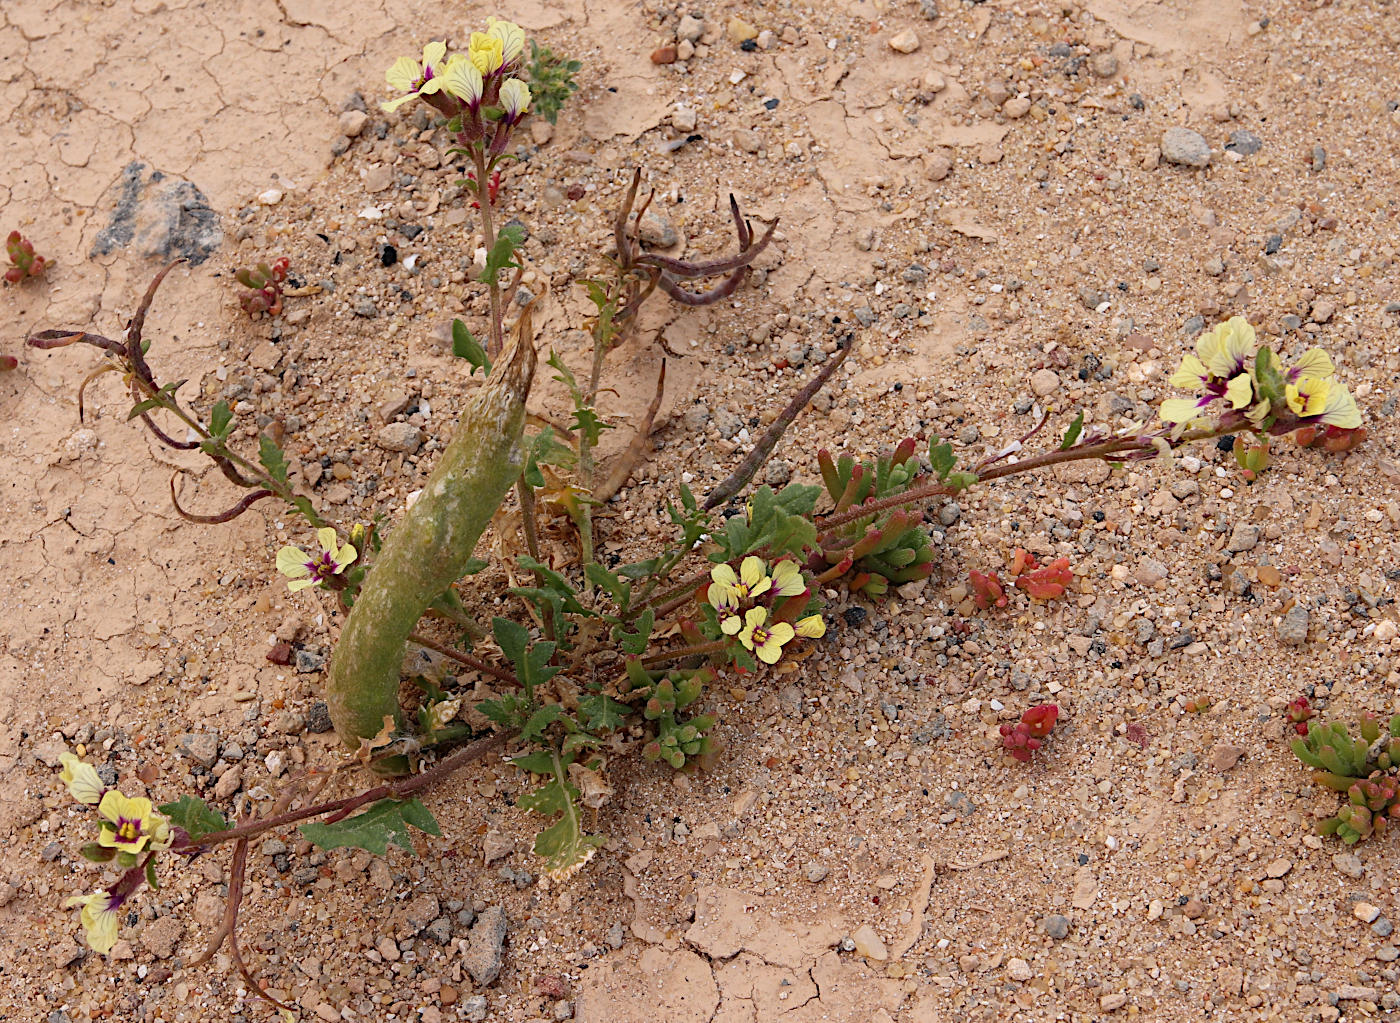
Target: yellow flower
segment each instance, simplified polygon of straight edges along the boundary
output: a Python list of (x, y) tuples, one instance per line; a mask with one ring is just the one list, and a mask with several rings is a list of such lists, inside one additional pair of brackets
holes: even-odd
[(446, 53), (446, 43), (439, 41), (431, 41), (424, 47), (421, 63), (408, 57), (399, 57), (386, 73), (386, 80), (391, 87), (406, 94), (391, 101), (380, 105), (385, 112), (391, 112), (410, 100), (419, 96), (437, 92), (442, 86), (443, 59)]
[(740, 642), (766, 664), (774, 664), (780, 659), (782, 647), (794, 637), (795, 633), (793, 626), (785, 622), (777, 622), (766, 628), (767, 610), (761, 607), (754, 607), (745, 614), (745, 627), (739, 634)]
[(728, 564), (716, 565), (711, 572), (712, 584), (707, 591), (707, 599), (715, 608), (736, 607), (741, 601), (766, 593), (773, 583), (765, 574), (763, 560), (751, 554), (742, 561), (738, 576)]
[(796, 622), (795, 631), (796, 635), (808, 638), (821, 638), (826, 633), (826, 624), (820, 615), (811, 615), (800, 619)]
[(358, 553), (353, 545), (339, 546), (337, 533), (332, 527), (323, 527), (316, 533), (321, 551), (317, 556), (310, 555), (295, 546), (288, 545), (279, 550), (276, 561), (278, 571), (291, 580), (287, 586), (292, 593), (308, 587), (323, 585), (327, 579), (342, 572), (357, 559)]
[(1206, 385), (1210, 378), (1209, 372), (1204, 364), (1194, 355), (1187, 355), (1183, 359), (1180, 367), (1177, 372), (1170, 377), (1169, 382), (1171, 386), (1187, 390), (1200, 390)]
[(503, 66), (503, 41), (500, 36), (487, 33), (479, 33), (473, 32), (470, 37), (468, 49), (468, 57), (482, 75), (486, 77)]
[(1324, 379), (1309, 377), (1301, 377), (1297, 384), (1290, 383), (1286, 385), (1286, 398), (1289, 408), (1300, 417), (1306, 418), (1321, 415), (1327, 407), (1328, 394), (1331, 388), (1330, 382)]
[(1225, 396), (1233, 409), (1238, 409), (1248, 406), (1253, 399), (1254, 389), (1254, 383), (1252, 375), (1247, 372), (1243, 372), (1231, 379), (1226, 389)]
[(487, 22), (488, 26), (487, 35), (500, 39), (502, 44), (501, 60), (503, 64), (510, 65), (520, 56), (523, 51), (525, 43), (525, 35), (523, 30), (516, 24), (488, 17)]
[(107, 954), (116, 942), (120, 919), (119, 910), (123, 900), (104, 889), (88, 895), (71, 897), (64, 902), (65, 907), (81, 906), (80, 921), (85, 931), (88, 946), (100, 954)]
[(160, 833), (159, 826), (165, 819), (153, 812), (151, 800), (143, 798), (129, 798), (115, 790), (108, 790), (103, 796), (98, 807), (98, 813), (111, 827), (103, 826), (98, 839), (99, 845), (134, 854), (140, 853), (153, 838), (168, 838), (168, 823), (165, 832)]
[(1197, 344), (1197, 351), (1201, 360), (1213, 376), (1224, 379), (1231, 379), (1244, 367), (1254, 347), (1256, 338), (1255, 330), (1243, 317), (1235, 316), (1200, 337)]
[(1343, 429), (1355, 429), (1361, 426), (1361, 417), (1355, 401), (1344, 384), (1331, 382), (1321, 417), (1323, 423)]
[(528, 110), (532, 98), (528, 87), (524, 82), (512, 78), (505, 81), (501, 86), (499, 96), (507, 122), (514, 123), (520, 120)]
[(94, 767), (82, 761), (70, 751), (60, 755), (60, 761), (63, 767), (59, 777), (66, 784), (71, 795), (79, 802), (90, 805), (98, 805), (107, 789)]
[(779, 597), (789, 597), (798, 595), (806, 591), (807, 587), (796, 562), (789, 560), (783, 560), (774, 565), (771, 577), (775, 595)]
[(474, 111), (479, 107), (484, 89), (484, 81), (481, 73), (470, 59), (455, 54), (449, 61), (443, 75), (443, 89), (460, 100)]

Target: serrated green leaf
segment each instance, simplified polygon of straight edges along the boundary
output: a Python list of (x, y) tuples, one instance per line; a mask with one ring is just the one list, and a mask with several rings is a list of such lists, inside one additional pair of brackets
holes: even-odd
[(496, 240), (487, 256), (485, 268), (477, 278), (480, 282), (490, 285), (498, 284), (501, 270), (517, 268), (518, 264), (514, 262), (512, 258), (525, 239), (525, 231), (521, 225), (512, 223), (504, 226), (498, 234)]
[(590, 732), (608, 732), (617, 731), (624, 724), (626, 716), (631, 712), (631, 708), (605, 694), (598, 693), (586, 696), (580, 699), (578, 708), (585, 728)]
[(602, 745), (601, 740), (584, 732), (575, 732), (566, 736), (561, 746), (562, 753), (572, 756), (584, 749), (598, 748)]
[(630, 600), (631, 586), (617, 575), (596, 562), (591, 562), (585, 566), (585, 576), (592, 585), (608, 593), (623, 613), (627, 610)]
[(320, 526), (322, 522), (310, 500), (302, 495), (293, 495), (290, 499), (290, 503), (312, 526)]
[(649, 642), (654, 625), (655, 617), (654, 609), (648, 607), (636, 620), (636, 632), (629, 632), (622, 626), (615, 627), (612, 632), (613, 638), (622, 648), (625, 652), (639, 656), (644, 653)]
[(259, 436), (259, 461), (273, 479), (282, 484), (287, 482), (288, 467), (282, 448), (265, 433)]
[(230, 407), (226, 401), (221, 400), (215, 404), (210, 413), (209, 430), (212, 435), (219, 438), (226, 438), (232, 425), (232, 413)]
[(553, 773), (553, 755), (548, 749), (515, 758), (511, 761), (516, 767), (533, 774), (545, 775)]
[(512, 620), (496, 616), (492, 621), (493, 634), (502, 652), (518, 671), (522, 670), (526, 648), (529, 643), (529, 633), (525, 628)]
[(456, 357), (466, 359), (472, 367), (470, 375), (474, 375), (477, 369), (483, 369), (486, 376), (491, 372), (492, 366), (484, 348), (462, 321), (454, 319), (452, 325), (453, 353)]
[(589, 860), (606, 839), (601, 835), (587, 835), (580, 830), (576, 817), (566, 814), (561, 820), (538, 834), (534, 846), (534, 852), (539, 856), (550, 873), (569, 873)]
[(521, 718), (525, 709), (519, 697), (513, 694), (502, 697), (483, 701), (476, 705), (476, 709), (491, 721), (506, 728), (516, 728), (521, 722)]
[(1060, 444), (1060, 450), (1067, 450), (1073, 446), (1080, 436), (1082, 432), (1084, 424), (1084, 412), (1082, 408), (1067, 430)]
[(562, 707), (558, 704), (549, 704), (535, 711), (521, 729), (520, 736), (524, 741), (532, 741), (542, 738), (545, 729), (560, 718), (564, 712)]
[[(566, 812), (571, 806), (571, 798), (577, 794), (577, 789), (571, 794), (556, 778), (532, 792), (526, 793), (518, 799), (517, 805), (529, 811), (549, 815)], [(553, 772), (553, 767), (549, 765), (543, 773)], [(552, 755), (545, 753), (552, 760)]]
[(408, 803), (386, 798), (374, 804), (364, 812), (333, 824), (314, 822), (303, 825), (298, 829), (309, 842), (324, 850), (346, 847), (363, 849), (379, 856), (385, 855), (390, 843), (411, 854), (415, 852), (409, 836), (410, 826), (417, 827), (416, 821), (426, 820), (436, 830), (436, 823), (420, 804), (405, 811)]
[(169, 818), (172, 824), (183, 829), (194, 841), (208, 834), (228, 830), (228, 824), (226, 819), (201, 799), (185, 794), (177, 801), (159, 806), (158, 811)]
[(546, 484), (539, 466), (543, 465), (572, 466), (578, 459), (573, 449), (557, 440), (552, 428), (546, 427), (531, 440), (524, 471), (524, 477), (528, 485), (539, 489)]
[(490, 563), (486, 560), (470, 556), (463, 570), (463, 577), (476, 574), (488, 567)]
[(418, 799), (412, 798), (400, 804), (401, 813), (403, 818), (407, 823), (428, 835), (437, 836), (441, 835), (440, 827), (431, 813)]
[(964, 490), (978, 482), (979, 478), (976, 473), (964, 471), (950, 474), (944, 481), (949, 488), (955, 492)]

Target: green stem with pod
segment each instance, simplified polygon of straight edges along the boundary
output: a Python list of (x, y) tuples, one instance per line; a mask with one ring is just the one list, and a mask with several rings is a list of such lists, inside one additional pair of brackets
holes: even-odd
[[(398, 694), (403, 650), (421, 615), (434, 600), (462, 577), (478, 540), (522, 470), (525, 406), (536, 364), (529, 313), (524, 312), (517, 326), (514, 349), (496, 365), (489, 379), (464, 410), (456, 432), (412, 508), (387, 539), (351, 611), (331, 661), (327, 702), (338, 737), (350, 748), (382, 731), (385, 717), (400, 721)], [(380, 768), (383, 774), (405, 769), (403, 764), (389, 761)]]

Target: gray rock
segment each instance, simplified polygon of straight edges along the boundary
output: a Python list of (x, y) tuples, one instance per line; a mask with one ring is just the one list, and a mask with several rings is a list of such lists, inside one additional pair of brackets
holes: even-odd
[(1238, 523), (1233, 528), (1227, 548), (1230, 553), (1242, 553), (1252, 550), (1260, 540), (1260, 526), (1250, 523)]
[(940, 508), (939, 513), (939, 519), (942, 525), (950, 527), (959, 521), (961, 513), (960, 506), (955, 502), (949, 502)]
[(428, 924), (424, 931), (425, 935), (439, 945), (445, 945), (450, 941), (452, 932), (452, 923), (450, 917), (442, 916)]
[(939, 16), (939, 12), (936, 0), (919, 0), (920, 13), (925, 20), (936, 20)]
[(218, 746), (219, 738), (217, 733), (210, 732), (206, 733), (188, 733), (180, 735), (177, 741), (179, 752), (185, 757), (206, 768), (211, 768), (218, 759)]
[(1204, 331), (1205, 323), (1204, 317), (1200, 315), (1195, 315), (1186, 320), (1183, 324), (1183, 332), (1188, 338), (1192, 338)]
[(744, 426), (743, 420), (735, 413), (727, 409), (720, 409), (715, 412), (713, 419), (720, 435), (724, 440), (732, 439)]
[(367, 297), (362, 297), (355, 301), (352, 307), (352, 313), (356, 316), (368, 319), (375, 318), (379, 315), (379, 311), (374, 301)]
[(1212, 153), (1209, 144), (1201, 134), (1186, 128), (1172, 127), (1165, 132), (1160, 143), (1163, 158), (1173, 164), (1195, 168), (1203, 168), (1209, 165)]
[(463, 955), (463, 962), (476, 984), (483, 987), (489, 986), (497, 980), (503, 967), (504, 953), (503, 948), (507, 930), (507, 918), (503, 908), (497, 905), (490, 907), (483, 912), (472, 927), (469, 937), (469, 947)]
[(369, 119), (368, 114), (361, 110), (347, 110), (340, 115), (338, 125), (342, 135), (351, 138), (358, 137), (363, 131)]
[(166, 261), (178, 258), (187, 259), (191, 265), (201, 265), (221, 245), (224, 237), (217, 215), (200, 189), (192, 183), (154, 171), (145, 177), (146, 164), (134, 160), (124, 168), (121, 176), (99, 203), (100, 208), (110, 208), (108, 224), (97, 234), (91, 254), (98, 257), (133, 245), (139, 255)]
[(303, 648), (297, 650), (295, 654), (295, 665), (297, 673), (313, 673), (323, 669), (326, 661), (325, 655), (317, 650)]
[(1091, 59), (1091, 67), (1095, 75), (1102, 78), (1113, 78), (1118, 72), (1119, 64), (1117, 57), (1110, 51), (1102, 51), (1094, 55)]
[(478, 994), (467, 998), (461, 1002), (460, 1011), (463, 1018), (471, 1023), (483, 1023), (487, 1016), (488, 1010), (488, 1001), (486, 997)]
[(1307, 609), (1301, 605), (1294, 605), (1285, 615), (1278, 625), (1277, 634), (1281, 643), (1290, 646), (1301, 646), (1306, 642), (1310, 624), (1310, 615)]
[(819, 883), (827, 877), (829, 873), (829, 868), (819, 863), (813, 862), (807, 866), (805, 873), (806, 879), (813, 884)]
[(333, 723), (330, 717), (326, 701), (316, 701), (308, 710), (306, 722), (307, 731), (316, 734), (322, 734), (330, 731), (333, 727)]
[(388, 424), (379, 430), (376, 436), (376, 445), (387, 451), (409, 454), (417, 453), (425, 438), (423, 432), (418, 428), (409, 423), (398, 422)]
[(1041, 922), (1041, 930), (1054, 940), (1061, 940), (1067, 937), (1070, 923), (1067, 917), (1059, 914), (1054, 914), (1045, 917)]
[(671, 248), (680, 243), (681, 236), (673, 222), (654, 211), (649, 210), (642, 218), (639, 228), (639, 237), (644, 244), (660, 248)]
[(1248, 130), (1240, 129), (1231, 133), (1225, 146), (1226, 150), (1245, 156), (1252, 155), (1260, 151), (1263, 144), (1261, 139), (1256, 135)]
[(765, 469), (764, 480), (768, 485), (778, 488), (785, 486), (792, 478), (792, 468), (790, 464), (780, 459), (774, 459), (768, 463)]

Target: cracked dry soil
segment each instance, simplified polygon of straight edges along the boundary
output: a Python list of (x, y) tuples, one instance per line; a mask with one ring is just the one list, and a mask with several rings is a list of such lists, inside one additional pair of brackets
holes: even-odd
[[(1054, 434), (1080, 409), (1109, 426), (1151, 414), (1199, 327), (1238, 312), (1291, 353), (1322, 344), (1360, 401), (1372, 438), (1345, 459), (1275, 445), (1275, 467), (1249, 487), (1213, 448), (1167, 464), (1061, 469), (1056, 479), (1019, 477), (930, 510), (943, 558), (933, 579), (877, 606), (834, 598), (829, 637), (808, 659), (715, 689), (725, 749), (709, 772), (678, 778), (620, 756), (608, 766), (616, 797), (597, 816), (608, 847), (563, 887), (538, 882), (513, 769), (484, 763), (431, 796), (443, 837), (418, 839), (419, 858), (319, 852), (288, 834), (254, 848), (241, 935), (253, 975), (311, 1019), (676, 1021), (1327, 1020), (1388, 1017), (1400, 1006), (1393, 841), (1345, 851), (1311, 832), (1332, 807), (1286, 750), (1280, 707), (1303, 691), (1329, 716), (1400, 710), (1396, 613), (1396, 214), (1400, 28), (1381, 0), (1267, 5), (1233, 0), (608, 2), (604, 0), (451, 9), (452, 37), (498, 12), (585, 65), (581, 91), (552, 130), (537, 125), (506, 175), (507, 200), (530, 232), (525, 254), (541, 344), (583, 360), (581, 280), (607, 242), (606, 220), (636, 163), (648, 168), (659, 235), (675, 232), (675, 254), (706, 256), (727, 245), (727, 192), (779, 231), (748, 286), (724, 306), (688, 314), (662, 301), (609, 365), (605, 408), (619, 449), (653, 393), (663, 334), (672, 356), (652, 456), (600, 523), (604, 553), (630, 558), (664, 530), (664, 504), (682, 480), (700, 494), (727, 476), (767, 420), (849, 331), (860, 346), (765, 470), (768, 481), (812, 480), (820, 445), (870, 453), (904, 435), (949, 437), (974, 458), (1022, 434), (1049, 408)], [(57, 783), (57, 754), (80, 745), (88, 757), (160, 800), (197, 790), (226, 810), (273, 795), (284, 773), (334, 755), (317, 700), (339, 617), (312, 595), (289, 595), (270, 573), (275, 549), (307, 538), (267, 505), (220, 528), (183, 525), (169, 507), (168, 480), (200, 512), (231, 503), (217, 475), (132, 428), (113, 377), (93, 383), (79, 424), (74, 395), (96, 356), (20, 349), (27, 331), (68, 325), (117, 334), (161, 257), (212, 214), (208, 259), (171, 273), (147, 322), (154, 366), (199, 407), (229, 399), (250, 442), (276, 419), (297, 476), (338, 521), (394, 514), (425, 476), (470, 387), (443, 338), (453, 315), (479, 323), (483, 302), (470, 285), (474, 217), (435, 127), (419, 113), (380, 114), (383, 67), (443, 31), (443, 4), (12, 0), (0, 7), (0, 229), (20, 228), (54, 262), (46, 280), (0, 291), (17, 371), (0, 376), (0, 823), (9, 851), (0, 873), (0, 1018), (29, 1021), (268, 1019), (223, 957), (189, 970), (220, 915), (221, 856), (173, 870), (133, 908), (110, 959), (86, 953), (65, 898), (103, 883), (77, 853), (88, 825)], [(973, 615), (961, 581), (1019, 547), (1073, 561), (1077, 584), (1064, 600)], [(282, 254), (304, 290), (276, 320), (249, 321), (232, 294), (233, 268)], [(1002, 758), (996, 725), (1053, 699), (1062, 722), (1032, 767)], [(113, 233), (129, 167), (175, 187), (176, 204)], [(1171, 164), (1160, 147), (1174, 126), (1199, 133), (1209, 166)], [(499, 972), (476, 920), (505, 914), (507, 939)], [(563, 407), (553, 383), (532, 399), (542, 412)], [(266, 659), (278, 640), (296, 650), (288, 666)], [(483, 602), (507, 583), (485, 576)]]

